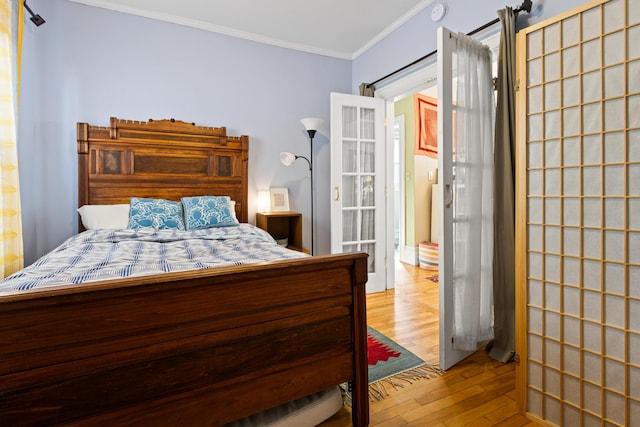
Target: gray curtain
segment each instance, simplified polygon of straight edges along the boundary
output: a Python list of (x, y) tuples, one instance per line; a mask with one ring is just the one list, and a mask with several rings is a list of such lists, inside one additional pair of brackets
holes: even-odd
[(494, 291), (494, 331), (495, 337), (489, 354), (493, 359), (506, 363), (512, 360), (515, 353), (515, 197), (514, 193), (515, 167), (515, 85), (515, 21), (516, 17), (512, 9), (508, 7), (498, 12), (502, 27), (498, 63), (497, 94), (494, 158), (495, 165), (494, 246)]
[(359, 87), (359, 92), (360, 96), (373, 97), (374, 97), (374, 86), (370, 85), (366, 83), (361, 83)]

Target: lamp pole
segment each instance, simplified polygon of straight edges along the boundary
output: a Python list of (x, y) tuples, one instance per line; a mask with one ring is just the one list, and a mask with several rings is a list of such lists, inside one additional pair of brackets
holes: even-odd
[(311, 255), (314, 255), (315, 250), (314, 243), (314, 230), (315, 226), (314, 219), (314, 197), (315, 197), (313, 189), (314, 189), (313, 161), (313, 139), (316, 133), (316, 130), (307, 130), (310, 140), (310, 159), (309, 163), (310, 175), (310, 186), (311, 194), (310, 193), (311, 202)]

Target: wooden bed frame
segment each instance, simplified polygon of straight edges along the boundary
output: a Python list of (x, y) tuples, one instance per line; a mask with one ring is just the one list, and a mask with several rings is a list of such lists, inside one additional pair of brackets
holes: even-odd
[[(350, 380), (353, 387), (353, 426), (369, 425), (365, 285), (367, 278), (366, 253), (323, 256), (72, 285), (0, 295), (0, 425), (149, 426), (216, 426), (238, 419)], [(79, 205), (127, 203), (130, 196), (176, 199), (188, 195), (230, 195), (236, 202), (238, 219), (247, 221), (247, 183), (248, 137), (226, 137), (226, 128), (207, 128), (173, 120), (134, 122), (112, 118), (109, 128), (78, 123)]]

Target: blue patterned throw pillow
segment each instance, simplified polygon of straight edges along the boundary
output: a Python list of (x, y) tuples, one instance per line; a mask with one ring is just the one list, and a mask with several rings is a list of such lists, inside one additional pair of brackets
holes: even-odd
[(153, 199), (132, 197), (130, 200), (130, 213), (128, 227), (130, 229), (148, 228), (159, 229), (172, 229), (185, 230), (181, 203), (162, 199)]
[(215, 227), (229, 226), (238, 225), (239, 223), (235, 215), (233, 204), (229, 196), (201, 196), (197, 197), (187, 197), (181, 199), (183, 205), (186, 229), (188, 230), (203, 229)]

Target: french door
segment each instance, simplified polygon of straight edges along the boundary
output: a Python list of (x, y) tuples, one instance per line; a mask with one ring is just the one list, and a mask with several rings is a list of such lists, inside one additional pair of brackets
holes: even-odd
[[(438, 31), (438, 177), (441, 205), (439, 256), (439, 273), (440, 367), (446, 370), (473, 353), (480, 343), (493, 337), (492, 323), (493, 201), (493, 109), (491, 83), (491, 55), (488, 47), (477, 42), (470, 43), (465, 37), (442, 27)], [(471, 57), (478, 60), (478, 67), (469, 67)]]
[(339, 93), (331, 93), (331, 249), (331, 253), (356, 252), (368, 252), (368, 272), (367, 293), (380, 292), (386, 289), (386, 242), (385, 189), (386, 185), (385, 174), (385, 101), (378, 98), (364, 97)]

